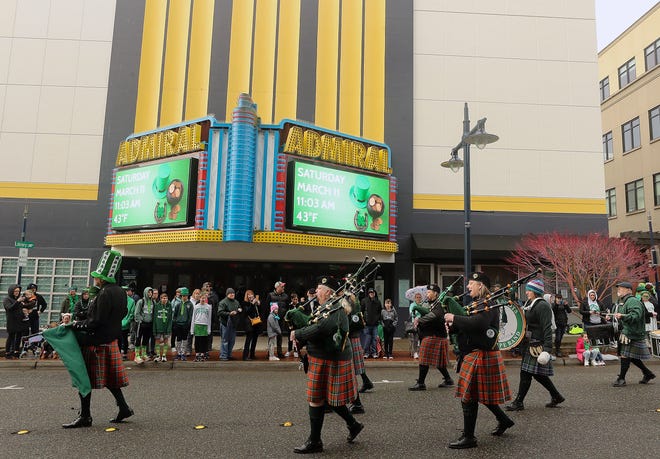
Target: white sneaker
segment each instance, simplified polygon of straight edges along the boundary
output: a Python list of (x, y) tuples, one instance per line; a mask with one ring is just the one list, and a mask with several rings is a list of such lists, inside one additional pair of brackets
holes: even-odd
[(388, 357), (387, 356), (383, 356), (383, 359), (388, 359)]
[(137, 364), (142, 364), (144, 362), (142, 358), (138, 355), (136, 355), (134, 361)]
[(161, 361), (161, 357), (160, 356), (156, 356), (153, 360), (155, 362), (159, 362)]
[(589, 366), (589, 363), (586, 359), (584, 362), (584, 366)]
[(272, 361), (277, 361), (281, 360), (279, 358), (275, 356), (273, 356), (269, 357), (269, 360)]
[(161, 359), (161, 362), (167, 362), (167, 358), (164, 354)]
[(389, 356), (388, 359), (391, 360), (393, 359), (393, 356)]
[(378, 354), (376, 353), (375, 353), (371, 356), (375, 359), (378, 358)]
[(418, 359), (419, 357), (418, 353), (416, 351), (414, 354), (414, 358), (413, 356), (414, 359)]
[(290, 352), (286, 352), (284, 356), (286, 357), (290, 357)]

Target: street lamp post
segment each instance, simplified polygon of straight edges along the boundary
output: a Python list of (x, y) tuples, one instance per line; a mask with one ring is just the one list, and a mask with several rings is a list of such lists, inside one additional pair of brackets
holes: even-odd
[[(459, 171), (461, 167), (464, 167), (464, 267), (465, 275), (464, 280), (466, 286), (472, 269), (471, 256), (471, 202), (470, 179), (470, 145), (476, 145), (478, 149), (483, 149), (486, 145), (497, 141), (499, 137), (493, 134), (488, 134), (485, 130), (485, 126), (486, 118), (480, 119), (471, 130), (470, 127), (468, 104), (464, 103), (464, 109), (463, 132), (461, 141), (451, 150), (451, 158), (441, 163), (441, 166), (450, 169), (455, 173)], [(464, 160), (458, 159), (458, 150), (463, 148), (463, 154)]]
[(647, 214), (649, 230), (650, 244), (651, 262), (651, 266), (653, 270), (654, 276), (654, 286), (657, 293), (658, 289), (657, 262), (658, 262), (654, 240), (652, 221), (652, 216), (650, 212)]

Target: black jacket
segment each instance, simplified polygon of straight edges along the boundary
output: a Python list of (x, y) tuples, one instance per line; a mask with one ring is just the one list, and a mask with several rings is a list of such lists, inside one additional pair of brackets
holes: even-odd
[(562, 302), (560, 305), (553, 301), (552, 309), (557, 327), (566, 327), (568, 320), (568, 314), (571, 313), (571, 309), (567, 302)]
[(3, 300), (3, 304), (6, 314), (6, 325), (8, 333), (23, 333), (27, 334), (29, 330), (29, 323), (23, 320), (25, 317), (22, 310), (23, 304), (16, 299), (13, 295), (14, 290), (20, 286), (14, 284), (9, 287), (7, 297)]
[[(447, 335), (444, 317), (444, 310), (439, 301), (431, 310), (429, 313), (419, 318), (417, 329), (420, 339), (427, 336), (437, 336), (445, 338)], [(427, 306), (428, 306), (428, 303), (423, 303)]]
[(74, 329), (81, 331), (79, 335), (79, 341), (83, 344), (95, 345), (110, 343), (121, 336), (122, 323), (122, 319), (127, 313), (127, 296), (121, 287), (115, 284), (104, 284), (94, 299), (90, 301), (86, 320), (74, 322)]
[(381, 317), (382, 304), (379, 299), (375, 295), (372, 301), (368, 295), (364, 298), (363, 298), (361, 302), (361, 309), (364, 315), (366, 326), (375, 326), (379, 324)]

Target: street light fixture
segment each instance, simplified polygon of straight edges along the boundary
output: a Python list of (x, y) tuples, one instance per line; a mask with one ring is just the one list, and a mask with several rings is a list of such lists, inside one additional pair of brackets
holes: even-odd
[[(464, 251), (465, 286), (472, 270), (471, 259), (471, 221), (470, 166), (470, 145), (476, 145), (478, 149), (482, 149), (488, 144), (496, 142), (499, 138), (497, 135), (487, 133), (485, 129), (486, 117), (478, 121), (471, 130), (470, 126), (468, 104), (465, 102), (464, 109), (463, 132), (462, 140), (451, 150), (451, 155), (450, 159), (441, 163), (441, 166), (450, 169), (455, 173), (459, 171), (461, 167), (464, 167)], [(464, 160), (458, 159), (458, 149), (463, 149)]]

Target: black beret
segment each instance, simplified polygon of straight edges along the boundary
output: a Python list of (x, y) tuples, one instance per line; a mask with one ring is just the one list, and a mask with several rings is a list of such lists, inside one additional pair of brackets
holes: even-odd
[(319, 285), (323, 285), (335, 291), (339, 288), (339, 283), (335, 278), (328, 276), (322, 276), (318, 278), (317, 283)]
[(436, 291), (434, 292), (440, 293), (441, 291), (440, 287), (436, 284), (430, 284), (428, 285), (427, 286), (427, 290)]
[(482, 272), (473, 272), (470, 276), (469, 280), (472, 280), (483, 283), (487, 288), (490, 288), (490, 279)]

